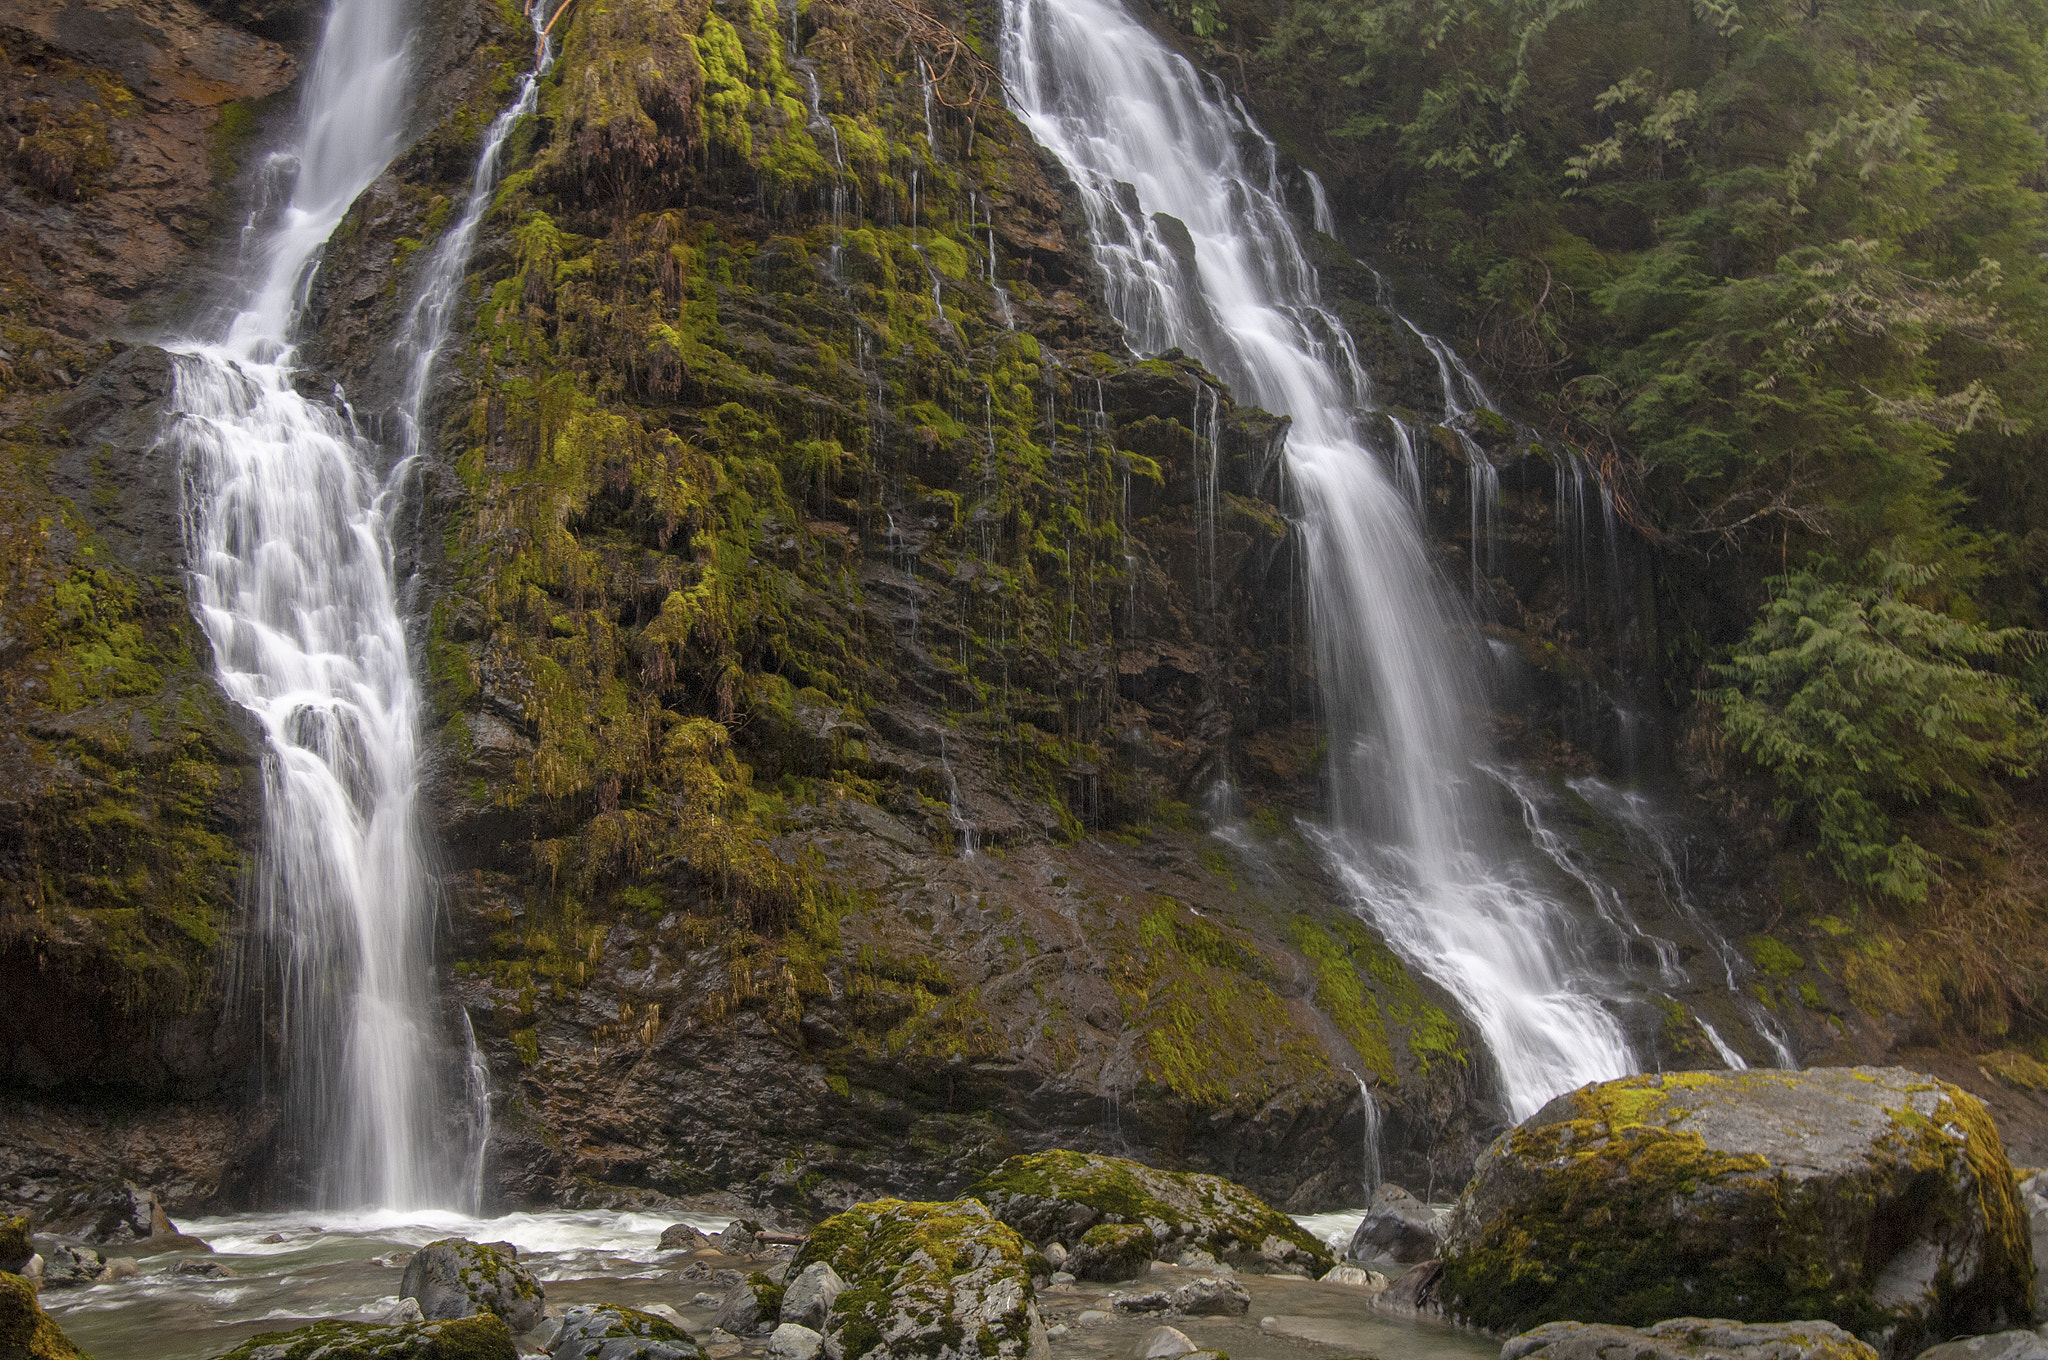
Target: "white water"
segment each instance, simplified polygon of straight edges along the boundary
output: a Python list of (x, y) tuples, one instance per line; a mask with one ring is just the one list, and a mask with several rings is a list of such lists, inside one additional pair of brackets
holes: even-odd
[[(1308, 587), (1330, 735), (1334, 826), (1320, 838), (1356, 901), (1409, 962), (1457, 996), (1493, 1050), (1515, 1118), (1524, 1118), (1557, 1092), (1635, 1068), (1619, 1024), (1590, 991), (1587, 971), (1571, 951), (1571, 916), (1504, 856), (1474, 784), (1467, 742), (1470, 627), (1433, 581), (1416, 521), (1356, 418), (1372, 405), (1368, 381), (1345, 329), (1323, 305), (1294, 227), (1279, 199), (1270, 141), (1205, 89), (1198, 73), (1110, 0), (1005, 0), (1002, 57), (1012, 101), (1035, 137), (1062, 161), (1080, 189), (1108, 302), (1134, 348), (1149, 353), (1180, 345), (1229, 382), (1239, 398), (1292, 417), (1287, 464), (1303, 505)], [(1256, 176), (1240, 152), (1251, 141), (1264, 153)]]
[(422, 406), (503, 139), (533, 93), (492, 127), (469, 207), (433, 253), (401, 342), (411, 363), (399, 411), (405, 439), (395, 468), (380, 477), (382, 457), (345, 408), (305, 397), (292, 343), (320, 251), (353, 202), (401, 148), (411, 63), (404, 0), (335, 0), (301, 104), (299, 146), (282, 157), (294, 174), (289, 201), (276, 223), (251, 224), (253, 288), (220, 338), (179, 344), (170, 438), (181, 454), (187, 546), (195, 613), (213, 648), (222, 688), (254, 717), (264, 732), (266, 831), (256, 902), (274, 1014), (284, 1036), (299, 1145), (324, 1202), (404, 1207), (471, 1202), (476, 1148), (443, 1136), (442, 1038), (433, 977), (433, 898), (417, 807), (419, 694), (395, 580), (391, 521), (418, 437)]

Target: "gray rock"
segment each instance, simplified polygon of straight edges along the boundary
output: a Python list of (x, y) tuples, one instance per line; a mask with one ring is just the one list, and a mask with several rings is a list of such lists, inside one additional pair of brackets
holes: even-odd
[(822, 1331), (834, 1302), (848, 1287), (829, 1263), (818, 1261), (805, 1266), (786, 1287), (780, 1312), (782, 1321)]
[(172, 1277), (214, 1279), (239, 1278), (238, 1274), (224, 1263), (205, 1259), (189, 1259), (173, 1262), (168, 1272)]
[(658, 1250), (663, 1252), (708, 1250), (712, 1248), (712, 1240), (690, 1224), (678, 1223), (666, 1228), (659, 1239)]
[(65, 1288), (85, 1285), (98, 1281), (106, 1272), (106, 1264), (99, 1252), (90, 1248), (56, 1244), (47, 1248), (42, 1254), (42, 1280), (45, 1288)]
[(1346, 1264), (1342, 1264), (1333, 1268), (1322, 1277), (1320, 1282), (1360, 1289), (1375, 1293), (1385, 1290), (1389, 1284), (1388, 1277), (1380, 1272)]
[(703, 1350), (684, 1331), (663, 1318), (636, 1310), (607, 1305), (571, 1308), (560, 1318), (559, 1327), (546, 1350), (552, 1360), (703, 1360)]
[(766, 1324), (772, 1326), (777, 1319), (775, 1313), (768, 1305), (770, 1294), (764, 1277), (746, 1279), (728, 1290), (721, 1302), (714, 1326), (737, 1336), (751, 1336)]
[(1436, 1258), (1442, 1252), (1438, 1212), (1397, 1185), (1383, 1184), (1375, 1191), (1370, 1208), (1354, 1234), (1347, 1255), (1358, 1260), (1389, 1258), (1404, 1265)]
[(1113, 1296), (1112, 1302), (1116, 1312), (1138, 1315), (1166, 1313), (1171, 1308), (1172, 1291), (1164, 1289), (1155, 1289), (1134, 1294)]
[(329, 1319), (289, 1331), (259, 1334), (224, 1354), (219, 1360), (308, 1360), (322, 1356), (347, 1356), (357, 1360), (516, 1360), (515, 1344), (501, 1317), (487, 1315), (467, 1319), (419, 1322), (395, 1326)]
[(1064, 1267), (1068, 1259), (1069, 1254), (1067, 1249), (1060, 1241), (1052, 1240), (1045, 1245), (1042, 1252), (1049, 1264), (1057, 1271)]
[(136, 1258), (130, 1257), (108, 1259), (104, 1280), (116, 1281), (134, 1278), (140, 1274), (140, 1265)]
[(382, 1324), (388, 1326), (398, 1326), (425, 1321), (418, 1300), (411, 1298), (403, 1298), (381, 1318)]
[(2011, 1330), (2003, 1332), (1957, 1340), (1937, 1345), (1921, 1353), (1920, 1360), (2048, 1360), (2048, 1341), (2036, 1332), (2028, 1330)]
[(2037, 1172), (2018, 1185), (2022, 1208), (2028, 1217), (2033, 1259), (2037, 1266), (2032, 1295), (2033, 1317), (2039, 1322), (2048, 1323), (2048, 1172)]
[(742, 1255), (751, 1254), (759, 1248), (760, 1224), (733, 1219), (719, 1235), (715, 1243), (718, 1250), (730, 1255)]
[(1677, 1318), (1640, 1328), (1570, 1322), (1553, 1322), (1508, 1340), (1502, 1347), (1501, 1360), (1877, 1360), (1871, 1347), (1832, 1324), (1822, 1321), (1747, 1324), (1720, 1319)]
[(810, 1327), (784, 1322), (777, 1326), (769, 1339), (768, 1354), (772, 1360), (814, 1360), (823, 1345), (824, 1338), (820, 1332)]
[(1130, 1360), (1172, 1360), (1195, 1353), (1200, 1349), (1185, 1334), (1174, 1328), (1162, 1325), (1152, 1329), (1137, 1341), (1128, 1352)]
[(1188, 1282), (1172, 1290), (1169, 1312), (1191, 1316), (1244, 1316), (1248, 1311), (1252, 1297), (1245, 1287), (1234, 1280), (1215, 1278), (1205, 1278)]
[(536, 1278), (500, 1247), (459, 1239), (444, 1239), (420, 1248), (408, 1263), (399, 1291), (400, 1297), (417, 1299), (423, 1315), (430, 1320), (468, 1317), (487, 1312), (501, 1317), (513, 1333), (524, 1333), (537, 1325), (545, 1311), (544, 1289)]

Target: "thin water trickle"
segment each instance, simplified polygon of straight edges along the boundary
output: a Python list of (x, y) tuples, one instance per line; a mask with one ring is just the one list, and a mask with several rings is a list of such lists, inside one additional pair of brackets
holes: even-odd
[(335, 0), (303, 98), (295, 182), (276, 223), (249, 236), (256, 284), (220, 338), (178, 344), (169, 439), (179, 455), (193, 610), (213, 649), (221, 685), (263, 728), (266, 827), (255, 902), (288, 1063), (296, 1131), (325, 1203), (397, 1206), (470, 1204), (474, 1187), (471, 1147), (449, 1148), (432, 942), (433, 896), (417, 803), (419, 693), (396, 582), (392, 522), (419, 439), (425, 398), (505, 135), (532, 98), (533, 80), (488, 135), (468, 208), (430, 258), (399, 344), (410, 362), (399, 410), (403, 444), (388, 475), (375, 470), (385, 459), (346, 413), (301, 394), (293, 344), (320, 251), (353, 202), (400, 150), (410, 74), (408, 26), (401, 0)]
[[(1301, 498), (1311, 615), (1330, 731), (1332, 824), (1317, 836), (1357, 903), (1412, 965), (1458, 997), (1491, 1046), (1517, 1119), (1563, 1089), (1634, 1070), (1635, 1060), (1619, 1026), (1565, 947), (1572, 915), (1508, 863), (1501, 832), (1475, 797), (1466, 732), (1474, 703), (1461, 650), (1475, 646), (1469, 622), (1435, 585), (1411, 504), (1382, 469), (1393, 457), (1357, 417), (1374, 403), (1349, 333), (1320, 299), (1296, 230), (1277, 194), (1276, 158), (1252, 121), (1205, 89), (1198, 73), (1111, 0), (1005, 0), (1002, 53), (1010, 98), (1034, 136), (1062, 162), (1079, 189), (1107, 302), (1133, 347), (1152, 354), (1177, 345), (1195, 354), (1242, 399), (1291, 418), (1287, 471)], [(1240, 149), (1249, 134), (1267, 148), (1259, 175), (1245, 167)], [(1446, 370), (1447, 392), (1467, 376)]]

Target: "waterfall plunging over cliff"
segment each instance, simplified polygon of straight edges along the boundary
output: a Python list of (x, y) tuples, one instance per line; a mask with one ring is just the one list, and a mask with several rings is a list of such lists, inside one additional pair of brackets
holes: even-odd
[(1505, 848), (1471, 762), (1476, 639), (1464, 612), (1437, 586), (1423, 552), (1421, 529), (1360, 418), (1373, 409), (1370, 381), (1341, 322), (1320, 303), (1315, 276), (1280, 197), (1270, 146), (1256, 170), (1242, 153), (1257, 131), (1205, 88), (1201, 75), (1110, 0), (1005, 0), (1002, 57), (1016, 112), (1078, 184), (1109, 306), (1135, 348), (1151, 354), (1176, 345), (1196, 355), (1243, 399), (1292, 418), (1287, 465), (1302, 506), (1309, 602), (1330, 737), (1331, 824), (1317, 833), (1341, 880), (1396, 951), (1460, 1000), (1498, 1060), (1509, 1106), (1519, 1120), (1562, 1089), (1634, 1070), (1634, 1057), (1573, 944), (1573, 918)]
[(395, 576), (391, 524), (413, 456), (430, 376), (505, 136), (533, 99), (534, 79), (488, 133), (469, 207), (430, 258), (401, 342), (410, 364), (399, 413), (406, 438), (392, 468), (342, 405), (304, 396), (293, 343), (319, 253), (356, 199), (401, 149), (411, 65), (404, 0), (335, 0), (300, 104), (301, 136), (270, 168), (290, 178), (290, 198), (275, 222), (251, 227), (245, 247), (257, 282), (219, 338), (179, 344), (170, 437), (181, 457), (188, 558), (195, 612), (214, 650), (220, 684), (263, 728), (266, 827), (255, 902), (266, 958), (262, 973), (285, 1044), (295, 1133), (325, 1202), (406, 1207), (461, 1204), (473, 1197), (473, 1150), (441, 1135), (445, 1109), (433, 951), (434, 900), (419, 814), (418, 690)]

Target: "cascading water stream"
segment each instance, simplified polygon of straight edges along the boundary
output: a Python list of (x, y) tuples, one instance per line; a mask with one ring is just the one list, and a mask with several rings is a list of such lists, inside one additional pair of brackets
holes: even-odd
[(276, 222), (247, 232), (258, 282), (219, 339), (179, 345), (169, 439), (180, 455), (187, 545), (194, 611), (214, 650), (220, 684), (263, 728), (266, 825), (256, 902), (302, 1150), (324, 1202), (407, 1207), (466, 1204), (474, 1195), (475, 1149), (440, 1136), (445, 1108), (432, 953), (433, 896), (419, 816), (418, 689), (396, 586), (391, 525), (411, 458), (420, 450), (421, 410), (505, 135), (532, 101), (533, 81), (489, 133), (469, 206), (433, 254), (400, 343), (410, 365), (398, 411), (405, 441), (390, 475), (376, 475), (381, 456), (346, 413), (302, 395), (293, 343), (320, 251), (351, 205), (401, 149), (411, 65), (404, 0), (335, 0), (302, 101), (290, 199)]
[(1256, 130), (1205, 89), (1197, 72), (1110, 0), (1005, 0), (1002, 56), (1015, 111), (1078, 184), (1109, 306), (1135, 349), (1154, 353), (1178, 345), (1197, 355), (1244, 399), (1292, 418), (1287, 467), (1303, 504), (1307, 581), (1331, 738), (1332, 825), (1318, 835), (1358, 903), (1409, 962), (1458, 997), (1490, 1045), (1517, 1119), (1563, 1089), (1634, 1069), (1623, 1033), (1573, 959), (1571, 915), (1506, 855), (1480, 796), (1463, 736), (1468, 702), (1456, 649), (1471, 637), (1468, 622), (1434, 584), (1417, 523), (1356, 416), (1372, 404), (1349, 334), (1319, 300), (1316, 282), (1279, 195), (1270, 144), (1256, 178), (1240, 153)]

